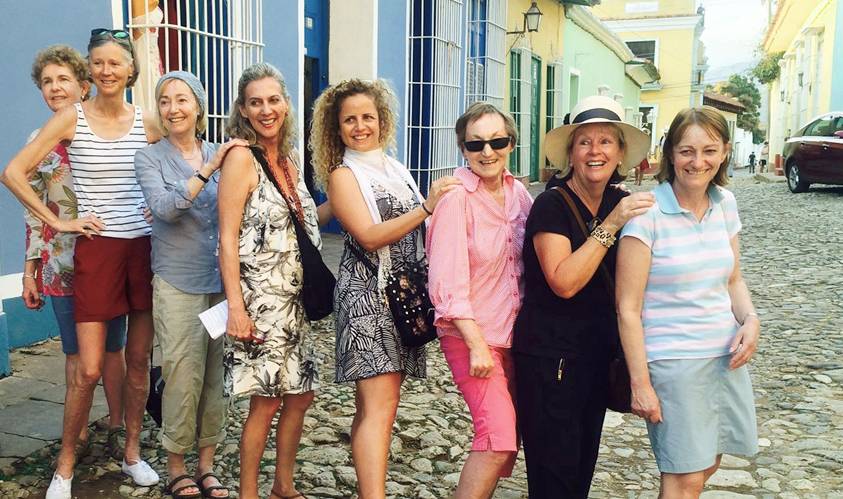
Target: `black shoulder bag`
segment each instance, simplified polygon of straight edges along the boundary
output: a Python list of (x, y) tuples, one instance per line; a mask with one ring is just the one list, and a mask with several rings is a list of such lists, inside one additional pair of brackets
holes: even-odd
[[(608, 376), (608, 384), (607, 407), (615, 412), (624, 413), (631, 413), (631, 395), (630, 378), (622, 348), (618, 347), (609, 363)], [(583, 234), (587, 240), (590, 235), (579, 210), (570, 196), (563, 187), (553, 187), (563, 198), (574, 215)], [(601, 272), (607, 291), (614, 304), (615, 289), (614, 280), (606, 265), (601, 261), (599, 268)]]
[[(425, 265), (416, 262), (408, 265), (405, 269), (393, 272), (388, 276), (385, 288), (386, 301), (403, 346), (410, 348), (419, 347), (437, 338), (436, 329), (434, 325), (435, 312), (429, 297), (427, 286), (427, 269)], [(352, 244), (346, 243), (352, 252), (374, 275), (377, 280), (378, 274), (378, 268), (357, 248)]]
[[(333, 298), (336, 281), (334, 276), (325, 264), (319, 251), (311, 241), (300, 217), (303, 219), (304, 214), (297, 211), (286, 197), (261, 150), (256, 146), (251, 146), (250, 148), (266, 175), (284, 199), (290, 212), (295, 229), (303, 271), (302, 288), (301, 293), (305, 314), (310, 321), (322, 320), (333, 311)], [(291, 190), (296, 186), (290, 185)]]

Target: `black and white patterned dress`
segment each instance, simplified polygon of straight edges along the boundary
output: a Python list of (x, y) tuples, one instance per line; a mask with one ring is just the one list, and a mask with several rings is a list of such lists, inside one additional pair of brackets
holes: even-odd
[[(347, 245), (352, 244), (369, 257), (373, 264), (378, 265), (377, 253), (364, 251), (348, 233), (344, 232), (345, 247), (340, 264), (335, 295), (336, 343), (336, 382), (350, 382), (392, 372), (398, 372), (408, 376), (424, 378), (426, 374), (426, 360), (424, 347), (416, 348), (403, 348), (388, 308), (379, 295), (377, 288), (377, 279), (373, 272), (354, 255)], [(409, 185), (402, 192), (391, 192), (373, 179), (372, 187), (377, 207), (383, 221), (398, 217), (417, 207), (419, 203)], [(420, 251), (421, 229), (416, 229), (389, 246), (392, 269), (399, 270), (405, 265), (424, 258)]]
[[(258, 184), (246, 202), (240, 229), (239, 248), (241, 286), (248, 315), (254, 322), (258, 333), (266, 337), (263, 343), (246, 342), (229, 340), (224, 359), (227, 392), (236, 397), (257, 396), (280, 397), (286, 394), (299, 394), (318, 388), (316, 353), (311, 334), (310, 324), (305, 315), (301, 297), (303, 271), (291, 212), (282, 196), (267, 177), (257, 161), (252, 162), (258, 177)], [(297, 188), (304, 214), (306, 231), (316, 247), (322, 248), (314, 201), (309, 194), (299, 168)], [(298, 169), (298, 155), (294, 150), (290, 156)]]

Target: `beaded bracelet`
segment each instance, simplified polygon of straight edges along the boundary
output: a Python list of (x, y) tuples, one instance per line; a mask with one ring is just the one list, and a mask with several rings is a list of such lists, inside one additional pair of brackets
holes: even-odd
[(616, 241), (616, 237), (603, 227), (598, 225), (591, 232), (590, 237), (594, 238), (598, 242), (606, 248), (610, 248)]

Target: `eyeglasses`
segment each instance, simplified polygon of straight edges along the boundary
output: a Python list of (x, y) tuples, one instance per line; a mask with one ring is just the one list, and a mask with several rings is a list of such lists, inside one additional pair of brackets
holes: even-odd
[(96, 28), (91, 30), (91, 34), (90, 39), (92, 40), (111, 37), (117, 40), (128, 41), (130, 36), (128, 32), (124, 30), (119, 29)]
[(590, 234), (597, 226), (599, 226), (602, 222), (602, 220), (598, 217), (594, 217), (593, 219), (588, 222), (587, 227)]
[(466, 150), (470, 152), (480, 152), (485, 148), (486, 144), (490, 145), (492, 149), (497, 150), (503, 149), (510, 145), (513, 141), (512, 137), (501, 137), (488, 140), (481, 140), (467, 141), (463, 143)]

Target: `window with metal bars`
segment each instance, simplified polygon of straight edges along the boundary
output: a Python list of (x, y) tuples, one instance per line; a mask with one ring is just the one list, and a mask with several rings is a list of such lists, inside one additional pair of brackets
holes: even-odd
[(155, 2), (123, 0), (124, 22), (132, 37), (141, 72), (131, 94), (131, 101), (149, 111), (154, 111), (154, 88), (161, 75), (169, 70), (185, 70), (197, 75), (205, 87), (208, 97), (208, 129), (205, 135), (210, 142), (223, 142), (224, 130), (231, 102), (236, 95), (237, 80), (245, 67), (263, 60), (262, 0), (161, 0), (157, 7)]
[(547, 65), (546, 92), (546, 133), (562, 124), (564, 117), (563, 82), (563, 67), (561, 62), (552, 62)]
[(505, 74), (505, 30), (506, 6), (504, 0), (467, 0), (468, 22), (467, 32), (466, 85), (466, 105), (479, 101), (486, 101), (502, 107), (503, 101)]
[(410, 54), (407, 113), (407, 146), (406, 165), (417, 181), (421, 191), (426, 194), (432, 181), (450, 174), (460, 163), (460, 155), (457, 147), (453, 126), (463, 109), (461, 82), (461, 61), (465, 60), (461, 43), (464, 23), (462, 0), (411, 0), (410, 19)]
[(510, 53), (510, 97), (509, 110), (515, 121), (519, 136), (515, 147), (510, 156), (509, 170), (516, 176), (524, 176), (529, 174), (532, 150), (531, 139), (532, 111), (531, 107), (533, 87), (533, 82), (531, 78), (531, 70), (532, 52), (527, 48), (515, 48)]

